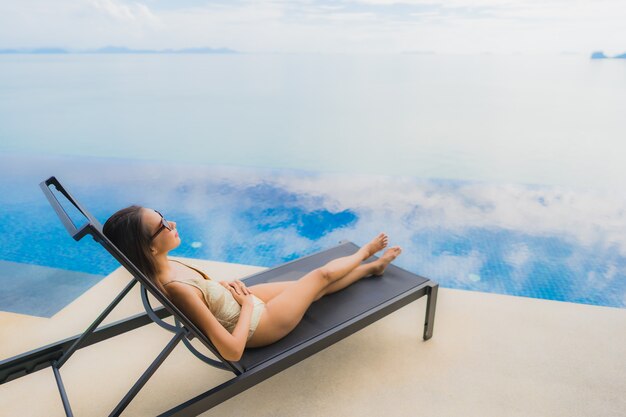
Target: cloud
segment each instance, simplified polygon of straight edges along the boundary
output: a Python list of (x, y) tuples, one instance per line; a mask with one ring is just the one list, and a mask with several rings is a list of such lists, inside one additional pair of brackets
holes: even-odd
[[(606, 247), (616, 245), (622, 255), (626, 257), (626, 218), (624, 214), (625, 200), (619, 196), (606, 193), (574, 191), (566, 188), (446, 181), (419, 181), (408, 179), (400, 180), (396, 177), (333, 176), (332, 180), (323, 173), (314, 180), (285, 177), (277, 178), (277, 183), (286, 189), (301, 193), (326, 195), (331, 197), (333, 207), (339, 209), (351, 207), (366, 207), (379, 213), (390, 212), (401, 213), (412, 229), (418, 231), (436, 224), (454, 233), (459, 233), (469, 228), (497, 228), (517, 231), (542, 236), (551, 235), (568, 236), (587, 246), (591, 246), (600, 243)], [(372, 199), (373, 186), (376, 191)]]
[(145, 4), (139, 3), (126, 4), (115, 0), (89, 0), (94, 9), (116, 20), (122, 21), (135, 22), (139, 21), (158, 22), (158, 19)]
[(19, 2), (5, 2), (0, 5), (0, 47), (55, 45), (70, 47), (97, 47), (112, 44), (157, 48), (219, 45), (247, 51), (296, 52), (388, 53), (409, 50), (432, 50), (443, 53), (510, 52), (558, 52), (568, 50), (589, 53), (590, 49), (618, 50), (626, 34), (626, 28), (622, 23), (626, 17), (626, 5), (617, 0), (567, 2), (559, 0), (546, 1), (454, 0), (444, 2), (422, 1), (345, 1), (332, 3), (312, 1), (261, 1), (177, 3), (153, 1), (144, 3), (119, 0), (46, 1), (42, 0), (26, 0)]
[(156, 13), (143, 3), (117, 0), (82, 0), (78, 1), (58, 0), (51, 2), (36, 0), (26, 0), (19, 2), (0, 2), (0, 47), (25, 47), (56, 46), (79, 49), (100, 47), (110, 45), (120, 45), (141, 47), (150, 43), (149, 39), (155, 34), (164, 30), (161, 20)]

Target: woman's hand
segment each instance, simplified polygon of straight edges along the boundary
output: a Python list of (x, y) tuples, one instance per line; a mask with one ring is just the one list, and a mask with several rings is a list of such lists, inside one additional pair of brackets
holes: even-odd
[(252, 294), (242, 281), (237, 280), (229, 282), (225, 281), (222, 281), (219, 283), (229, 290), (237, 302), (242, 306), (247, 303), (254, 305)]
[[(238, 280), (234, 281), (219, 281), (218, 283), (229, 291), (232, 288), (234, 288), (236, 292), (243, 294), (249, 293), (249, 291), (243, 282), (242, 282)], [(244, 288), (245, 290), (247, 292), (244, 292)]]

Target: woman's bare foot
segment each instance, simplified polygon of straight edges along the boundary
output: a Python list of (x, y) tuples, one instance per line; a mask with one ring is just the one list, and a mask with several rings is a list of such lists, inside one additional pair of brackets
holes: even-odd
[(366, 259), (383, 249), (387, 246), (388, 242), (388, 236), (384, 233), (380, 233), (371, 241), (367, 244), (361, 248), (366, 252), (365, 260)]
[(373, 267), (374, 267), (373, 271), (373, 275), (377, 276), (381, 276), (384, 272), (388, 265), (394, 260), (401, 254), (402, 250), (399, 246), (395, 246), (390, 248), (377, 260), (372, 263)]

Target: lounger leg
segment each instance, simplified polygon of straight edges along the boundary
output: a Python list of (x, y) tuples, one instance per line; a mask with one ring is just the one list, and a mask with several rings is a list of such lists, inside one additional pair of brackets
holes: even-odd
[(68, 417), (73, 417), (73, 414), (65, 389), (59, 370), (55, 365), (52, 366), (54, 374), (60, 394), (66, 415)]
[(433, 335), (434, 324), (436, 305), (438, 289), (439, 284), (428, 286), (427, 298), (426, 317), (425, 321), (423, 339), (428, 341)]

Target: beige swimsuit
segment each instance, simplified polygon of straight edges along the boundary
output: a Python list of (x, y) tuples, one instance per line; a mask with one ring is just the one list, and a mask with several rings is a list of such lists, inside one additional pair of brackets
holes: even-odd
[[(188, 267), (199, 273), (202, 277), (195, 277), (185, 280), (173, 280), (163, 284), (165, 286), (173, 282), (181, 282), (196, 287), (201, 291), (209, 309), (221, 324), (232, 334), (239, 319), (241, 307), (232, 295), (229, 290), (213, 280), (201, 270), (185, 263), (172, 259), (172, 260)], [(260, 299), (253, 295), (254, 305), (251, 319), (249, 332), (247, 340), (251, 338), (258, 325), (261, 316), (265, 307), (265, 303)]]

